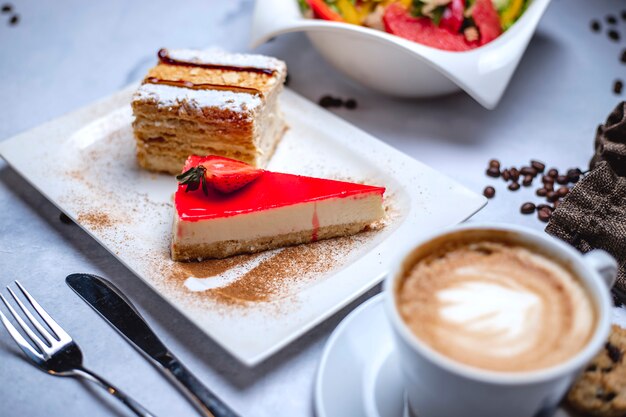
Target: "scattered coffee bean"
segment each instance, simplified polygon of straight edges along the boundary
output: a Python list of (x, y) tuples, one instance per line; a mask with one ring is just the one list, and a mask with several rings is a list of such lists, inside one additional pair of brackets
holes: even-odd
[(626, 63), (626, 49), (623, 49), (620, 57), (620, 61), (623, 63)]
[(321, 97), (319, 101), (318, 102), (319, 105), (324, 108), (329, 108), (333, 106), (334, 102), (334, 98), (328, 95), (324, 95), (326, 96)]
[(548, 191), (547, 195), (546, 197), (547, 201), (552, 202), (556, 201), (559, 198), (555, 191)]
[(552, 211), (552, 207), (550, 205), (546, 204), (540, 204), (538, 205), (537, 206), (537, 210), (547, 209), (548, 210)]
[(537, 173), (538, 173), (536, 169), (532, 167), (524, 166), (526, 167), (522, 167), (520, 171), (521, 174), (526, 176), (527, 175), (533, 176), (533, 177), (537, 175)]
[(553, 191), (554, 191), (554, 184), (552, 183), (548, 183), (550, 184), (544, 184), (544, 187), (548, 192)]
[(594, 19), (591, 23), (591, 30), (594, 32), (598, 32), (601, 30), (601, 26), (599, 21), (595, 20)]
[(530, 214), (534, 212), (536, 208), (535, 204), (534, 204), (531, 202), (526, 202), (528, 203), (524, 203), (521, 207), (520, 210), (522, 214)]
[(498, 169), (500, 169), (501, 166), (499, 161), (497, 159), (493, 159), (489, 161), (489, 168), (494, 167)]
[(520, 189), (520, 184), (517, 182), (512, 182), (508, 187), (508, 189), (512, 191), (516, 191)]
[(536, 195), (542, 197), (548, 196), (547, 195), (548, 190), (545, 188), (540, 188), (536, 190)]
[(484, 196), (489, 199), (493, 198), (495, 195), (495, 188), (490, 186), (488, 186), (484, 189), (483, 194)]
[(578, 182), (580, 178), (581, 173), (579, 169), (575, 168), (577, 169), (572, 169), (568, 170), (567, 174), (568, 180), (569, 182), (574, 183)]
[(545, 174), (542, 178), (542, 183), (547, 185), (548, 184), (554, 184), (555, 178), (551, 176), (547, 176)]
[(560, 187), (556, 192), (559, 197), (562, 198), (568, 195), (569, 191), (570, 191), (569, 188), (565, 187)]
[(7, 13), (11, 12), (13, 8), (11, 4), (5, 3), (7, 4), (3, 4), (1, 9), (2, 13)]
[(347, 99), (345, 102), (345, 107), (348, 109), (352, 110), (357, 108), (357, 103), (355, 99)]
[(487, 175), (494, 178), (498, 178), (500, 176), (500, 172), (499, 169), (494, 167), (491, 167), (487, 169), (486, 174)]
[(501, 174), (502, 178), (506, 181), (508, 181), (512, 178), (511, 177), (510, 171), (505, 169), (506, 170), (503, 170)]
[(539, 173), (543, 173), (545, 169), (545, 164), (539, 161), (533, 160), (531, 160), (531, 166)]
[(547, 176), (549, 177), (556, 178), (558, 175), (558, 170), (554, 168), (552, 168), (547, 172)]
[(59, 215), (59, 219), (62, 223), (67, 224), (74, 224), (73, 220), (66, 215), (65, 213), (61, 212)]
[(617, 18), (613, 15), (607, 15), (605, 19), (607, 23), (613, 25), (617, 23)]
[(547, 222), (546, 223), (549, 221), (552, 214), (551, 210), (547, 208), (543, 208), (538, 211), (538, 219), (543, 222)]
[(613, 86), (613, 92), (616, 94), (621, 94), (623, 87), (623, 83), (622, 81), (618, 79), (619, 80), (615, 80)]
[(519, 170), (516, 169), (518, 168), (511, 168), (510, 170), (511, 178), (513, 181), (517, 181), (519, 178), (520, 174)]
[(568, 183), (568, 177), (565, 175), (560, 175), (556, 178), (556, 182), (561, 185), (564, 185)]
[(608, 31), (607, 34), (609, 38), (610, 39), (616, 42), (620, 40), (620, 33), (616, 30), (612, 29)]
[(553, 211), (557, 209), (557, 208), (560, 204), (560, 200), (558, 200), (554, 202), (552, 207)]
[(9, 24), (13, 26), (18, 24), (19, 22), (19, 15), (16, 14), (12, 16), (11, 17), (9, 20)]
[(621, 12), (621, 16), (622, 20), (625, 20), (626, 22), (626, 10), (624, 10)]
[(523, 180), (522, 183), (522, 185), (526, 186), (526, 187), (531, 185), (533, 181), (534, 177), (531, 175), (526, 175)]

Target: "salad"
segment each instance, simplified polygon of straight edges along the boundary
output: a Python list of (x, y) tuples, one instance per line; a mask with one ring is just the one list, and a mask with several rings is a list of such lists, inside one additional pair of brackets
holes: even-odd
[(449, 51), (467, 51), (483, 45), (498, 37), (512, 25), (523, 13), (531, 0), (298, 0), (303, 13), (307, 17), (359, 25), (381, 30), (421, 44)]

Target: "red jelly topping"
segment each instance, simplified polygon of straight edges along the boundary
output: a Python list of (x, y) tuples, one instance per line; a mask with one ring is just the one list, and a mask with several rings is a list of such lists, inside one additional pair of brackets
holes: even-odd
[[(308, 202), (318, 201), (333, 198), (356, 197), (371, 194), (383, 195), (385, 188), (339, 181), (272, 172), (267, 171), (257, 179), (239, 190), (229, 194), (225, 194), (209, 189), (207, 197), (200, 189), (190, 192), (185, 192), (185, 186), (179, 184), (175, 197), (175, 206), (180, 219), (187, 221), (195, 221), (226, 217)], [(200, 157), (190, 157), (185, 169), (196, 165)]]

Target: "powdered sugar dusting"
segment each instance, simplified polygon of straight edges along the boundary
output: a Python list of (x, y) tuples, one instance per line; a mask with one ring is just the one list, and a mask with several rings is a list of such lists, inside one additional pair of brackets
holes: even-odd
[(194, 63), (208, 64), (229, 66), (244, 67), (273, 70), (279, 72), (286, 72), (286, 64), (282, 61), (272, 57), (256, 54), (248, 54), (230, 53), (214, 49), (201, 50), (181, 49), (176, 50), (167, 50), (169, 56), (176, 60)]
[(161, 84), (142, 84), (134, 95), (133, 100), (145, 101), (148, 100), (153, 100), (157, 102), (157, 106), (162, 108), (175, 107), (184, 104), (188, 106), (201, 108), (210, 107), (214, 107), (235, 112), (253, 112), (263, 104), (263, 100), (259, 95), (223, 90), (197, 90), (177, 87)]

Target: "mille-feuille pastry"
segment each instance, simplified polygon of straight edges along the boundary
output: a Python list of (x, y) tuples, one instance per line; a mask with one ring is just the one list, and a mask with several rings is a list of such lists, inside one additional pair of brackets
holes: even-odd
[(245, 162), (256, 167), (265, 167), (286, 129), (286, 125), (279, 109), (278, 96), (282, 90), (287, 71), (285, 63), (275, 58), (260, 55), (227, 53), (222, 51), (176, 50), (161, 49), (158, 53), (159, 63), (150, 70), (132, 99), (132, 107), (135, 118), (133, 125), (137, 148), (137, 158), (140, 165), (147, 170), (178, 174), (190, 154), (219, 155)]

